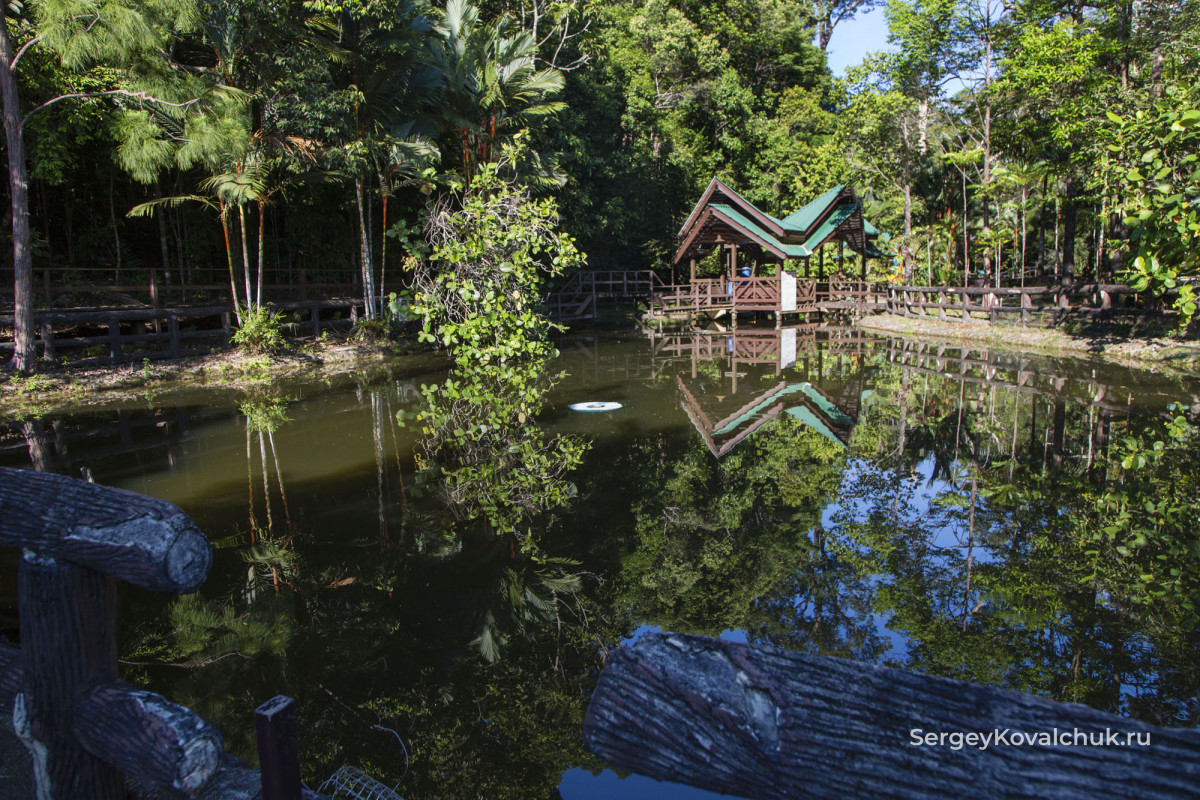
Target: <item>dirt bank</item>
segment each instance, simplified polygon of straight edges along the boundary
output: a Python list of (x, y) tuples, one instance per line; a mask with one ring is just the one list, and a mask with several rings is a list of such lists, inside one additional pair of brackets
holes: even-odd
[[(427, 351), (409, 344), (351, 344), (343, 342), (319, 342), (277, 355), (251, 355), (230, 351), (194, 358), (89, 368), (55, 367), (26, 378), (8, 373), (0, 374), (0, 416), (19, 419), (103, 407), (119, 403), (150, 398), (160, 402), (182, 393), (244, 391), (283, 381), (330, 380), (364, 371), (395, 356)], [(431, 364), (439, 359), (429, 354)]]
[(1200, 375), (1200, 342), (1157, 336), (1121, 335), (1111, 328), (1096, 327), (1080, 333), (1072, 333), (1060, 329), (1026, 328), (1008, 325), (992, 325), (985, 322), (967, 323), (926, 319), (915, 319), (883, 314), (864, 318), (857, 323), (863, 329), (889, 334), (926, 339), (941, 339), (950, 342), (974, 342), (1005, 349), (1041, 352), (1050, 355), (1067, 355), (1100, 358), (1132, 367), (1182, 374)]

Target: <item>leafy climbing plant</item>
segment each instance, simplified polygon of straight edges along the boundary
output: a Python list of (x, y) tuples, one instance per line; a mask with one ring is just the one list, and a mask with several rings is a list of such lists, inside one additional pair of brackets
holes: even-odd
[(1182, 278), (1200, 276), (1200, 95), (1196, 87), (1184, 88), (1171, 86), (1151, 109), (1124, 116), (1108, 111), (1111, 140), (1107, 147), (1106, 182), (1114, 196), (1114, 207), (1122, 209), (1129, 236), (1132, 259), (1127, 276), (1133, 288), (1160, 296), (1175, 290), (1174, 306), (1180, 313), (1185, 327), (1197, 312), (1197, 295), (1193, 284)]

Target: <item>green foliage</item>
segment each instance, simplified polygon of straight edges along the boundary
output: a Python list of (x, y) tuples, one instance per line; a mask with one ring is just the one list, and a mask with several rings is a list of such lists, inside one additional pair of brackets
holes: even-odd
[(1159, 296), (1173, 291), (1175, 308), (1179, 311), (1184, 328), (1197, 312), (1197, 294), (1192, 283), (1181, 279), (1200, 277), (1200, 104), (1200, 92), (1194, 87), (1170, 86), (1152, 109), (1126, 115), (1108, 114), (1110, 138), (1104, 176), (1114, 206), (1122, 211), (1129, 230), (1129, 249), (1134, 257), (1130, 265), (1128, 279), (1132, 288)]
[(544, 362), (528, 359), (504, 365), (461, 367), (441, 384), (421, 387), (426, 406), (415, 416), (423, 434), (420, 483), (433, 487), (444, 500), (455, 521), (470, 526), (483, 522), (494, 534), (517, 537), (523, 547), (536, 548), (533, 518), (569, 503), (578, 491), (567, 475), (580, 464), (588, 446), (580, 437), (559, 436), (548, 439), (535, 420), (553, 378), (546, 379)]
[(553, 325), (538, 311), (541, 272), (551, 276), (582, 266), (583, 260), (570, 237), (556, 229), (559, 221), (554, 199), (533, 199), (527, 191), (503, 175), (521, 155), (521, 139), (514, 146), (506, 147), (504, 161), (484, 165), (462, 197), (443, 197), (429, 212), (426, 227), (430, 256), (418, 266), (412, 312), (422, 320), (421, 339), (450, 348), (460, 368), (472, 368), (546, 356), (552, 349), (544, 337)]
[(285, 345), (278, 313), (264, 306), (259, 306), (245, 312), (241, 325), (234, 332), (230, 340), (236, 347), (249, 353), (268, 354), (275, 353), (283, 349)]

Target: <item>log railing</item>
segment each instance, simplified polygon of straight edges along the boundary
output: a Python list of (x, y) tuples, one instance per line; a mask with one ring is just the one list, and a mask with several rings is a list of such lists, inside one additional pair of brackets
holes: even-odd
[[(1026, 694), (842, 659), (685, 635), (646, 634), (609, 656), (584, 721), (585, 744), (611, 766), (732, 795), (769, 800), (800, 797), (817, 799), (858, 797), (1115, 798), (1150, 800), (1200, 796), (1200, 730), (1160, 727), (1075, 704), (1066, 704)], [(1025, 739), (1030, 734), (1059, 738), (1053, 744)]]
[[(187, 280), (165, 281), (159, 268), (121, 270), (120, 274), (110, 267), (44, 267), (37, 270), (41, 277), (34, 288), (47, 308), (51, 308), (66, 295), (81, 294), (129, 293), (148, 299), (152, 307), (174, 303), (181, 304), (202, 295), (209, 301), (228, 300), (231, 288), (226, 271), (201, 268), (191, 269)], [(325, 297), (360, 294), (358, 285), (346, 282), (309, 282), (307, 270), (268, 270), (268, 274), (275, 273), (274, 278), (263, 285), (264, 295), (275, 300), (292, 299), (307, 300), (311, 291)], [(14, 288), (10, 281), (0, 285), (0, 297), (12, 297)], [(282, 283), (278, 281), (285, 277), (295, 279)]]
[[(107, 353), (92, 357), (84, 356), (77, 363), (123, 363), (147, 358), (152, 360), (204, 354), (229, 343), (233, 327), (233, 309), (227, 305), (168, 308), (121, 308), (85, 311), (35, 311), (35, 327), (43, 359), (53, 361), (63, 349), (98, 348)], [(362, 311), (363, 301), (343, 299), (299, 301), (272, 304), (272, 308), (298, 320), (284, 323), (284, 331), (295, 338), (318, 337), (325, 328), (354, 325)], [(0, 314), (0, 326), (7, 326), (7, 340), (0, 341), (0, 353), (12, 352), (13, 314)], [(345, 317), (329, 318), (329, 311), (345, 313)]]
[[(1021, 288), (894, 286), (889, 289), (887, 306), (889, 312), (911, 317), (931, 317), (969, 321), (982, 318), (994, 323), (1007, 315), (1018, 315), (1022, 323), (1030, 322), (1035, 314), (1081, 314), (1085, 315), (1108, 314), (1125, 310), (1141, 313), (1143, 309), (1137, 307), (1138, 292), (1127, 286), (1116, 284), (1082, 284), (1074, 286), (1025, 287)], [(1136, 301), (1127, 307), (1127, 300)]]
[(261, 790), (266, 797), (300, 800), (301, 792), (278, 793), (276, 786), (299, 787), (298, 765), (287, 755), (295, 750), (290, 701), (279, 697), (262, 707), (259, 716), (261, 774), (225, 754), (221, 734), (193, 711), (119, 680), (116, 613), (117, 579), (153, 591), (177, 594), (193, 592), (204, 582), (211, 564), (211, 549), (205, 536), (181, 510), (166, 501), (52, 474), (0, 468), (0, 545), (22, 549), (17, 581), (21, 648), (0, 644), (0, 705), (11, 709), (14, 729), (30, 751), (35, 795), (40, 800), (117, 800), (126, 796), (126, 784), (193, 797), (252, 798)]

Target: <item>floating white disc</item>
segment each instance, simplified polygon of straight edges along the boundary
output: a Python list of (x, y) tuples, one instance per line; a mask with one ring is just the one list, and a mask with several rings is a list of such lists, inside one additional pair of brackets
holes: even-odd
[(576, 411), (595, 412), (616, 410), (622, 407), (621, 403), (611, 402), (589, 402), (583, 403), (570, 404), (569, 408)]

